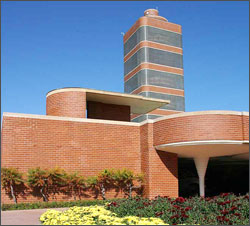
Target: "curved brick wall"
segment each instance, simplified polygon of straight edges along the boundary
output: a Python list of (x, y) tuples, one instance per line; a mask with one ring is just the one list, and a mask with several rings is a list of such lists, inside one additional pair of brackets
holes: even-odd
[(85, 118), (86, 116), (86, 94), (85, 92), (75, 91), (66, 91), (64, 92), (60, 92), (49, 94), (47, 95), (46, 102), (46, 113), (47, 115), (58, 116), (73, 117), (78, 118)]
[(214, 140), (248, 140), (249, 138), (248, 126), (249, 120), (249, 116), (243, 115), (239, 112), (231, 113), (233, 114), (228, 113), (228, 114), (222, 112), (220, 113), (214, 113), (210, 112), (209, 114), (204, 113), (195, 113), (193, 116), (189, 113), (184, 113), (179, 116), (178, 115), (162, 119), (154, 123), (154, 145), (157, 145), (170, 143), (191, 141)]

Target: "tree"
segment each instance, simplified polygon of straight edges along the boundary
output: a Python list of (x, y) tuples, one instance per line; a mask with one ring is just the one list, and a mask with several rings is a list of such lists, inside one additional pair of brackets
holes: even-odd
[(98, 183), (97, 180), (97, 176), (89, 176), (86, 180), (87, 187), (93, 190), (97, 190), (96, 189), (99, 191)]
[(96, 176), (89, 177), (87, 180), (88, 186), (94, 188), (98, 188), (98, 189), (100, 192), (103, 199), (104, 200), (106, 200), (106, 191), (108, 187), (108, 186), (113, 185), (114, 181), (114, 170), (110, 169), (105, 169), (102, 171)]
[(122, 189), (120, 190), (123, 190), (125, 194), (127, 194), (130, 199), (132, 196), (132, 192), (134, 188), (137, 188), (134, 184), (136, 181), (140, 183), (144, 182), (143, 181), (143, 175), (141, 174), (134, 174), (133, 171), (126, 169), (122, 169), (124, 170), (117, 170), (115, 173), (114, 180), (116, 185)]
[(68, 174), (66, 177), (67, 184), (67, 188), (70, 190), (74, 197), (74, 200), (76, 200), (76, 196), (78, 196), (80, 199), (82, 189), (86, 187), (85, 182), (85, 180), (83, 176), (78, 175), (78, 173), (70, 173), (72, 174)]
[(19, 185), (23, 184), (24, 182), (23, 178), (23, 174), (19, 172), (18, 171), (16, 168), (2, 168), (1, 171), (1, 180), (2, 186), (6, 191), (6, 192), (10, 193), (13, 199), (15, 204), (17, 203), (16, 191), (16, 187)]
[(48, 170), (43, 170), (39, 168), (41, 167), (36, 167), (38, 168), (28, 170), (27, 181), (29, 186), (34, 189), (38, 189), (43, 198), (43, 201), (47, 202), (48, 200), (48, 192), (49, 184), (53, 183), (52, 182), (50, 176), (49, 178), (49, 174)]
[(38, 167), (34, 169), (30, 169), (28, 172), (28, 176), (27, 181), (29, 186), (34, 189), (38, 189), (43, 198), (44, 202), (48, 202), (49, 193), (53, 190), (53, 193), (60, 192), (61, 188), (66, 184), (65, 176), (66, 178), (66, 172), (60, 168), (56, 168), (48, 170), (43, 170), (39, 167)]
[(62, 169), (57, 167), (48, 170), (48, 176), (50, 180), (50, 183), (48, 185), (48, 191), (50, 194), (52, 191), (54, 196), (57, 193), (61, 192), (63, 188), (67, 185), (67, 173)]

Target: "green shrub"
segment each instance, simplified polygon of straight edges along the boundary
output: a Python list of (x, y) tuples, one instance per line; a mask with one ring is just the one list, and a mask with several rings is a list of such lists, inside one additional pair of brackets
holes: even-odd
[(1, 211), (12, 210), (16, 210), (35, 209), (54, 208), (60, 208), (78, 206), (86, 206), (99, 205), (103, 205), (108, 202), (116, 201), (119, 199), (110, 199), (105, 201), (103, 200), (83, 200), (59, 202), (43, 202), (29, 203), (11, 204), (2, 204), (1, 209), (3, 210)]

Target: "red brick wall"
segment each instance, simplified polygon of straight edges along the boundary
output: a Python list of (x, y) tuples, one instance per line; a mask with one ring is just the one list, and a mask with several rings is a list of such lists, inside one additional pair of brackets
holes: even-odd
[[(127, 168), (132, 170), (136, 173), (141, 172), (140, 139), (139, 126), (118, 125), (114, 124), (92, 123), (68, 121), (30, 118), (13, 117), (3, 116), (2, 141), (2, 167), (15, 167), (24, 172), (33, 167), (52, 168), (57, 166), (62, 168), (69, 172), (77, 171), (84, 176), (96, 175), (97, 173), (105, 168)], [(36, 198), (29, 196), (26, 200), (19, 199), (20, 202), (25, 202), (36, 201)], [(13, 203), (3, 193), (2, 203)]]
[(119, 105), (111, 104), (106, 104), (98, 102), (91, 101), (87, 101), (87, 116), (88, 118), (99, 119), (111, 120), (122, 121), (130, 121), (130, 106)]
[(161, 120), (154, 123), (154, 145), (157, 145), (169, 143), (189, 141), (210, 140), (243, 140), (242, 125), (242, 115), (208, 114), (202, 115), (197, 115), (178, 117), (166, 119)]
[(141, 172), (143, 173), (144, 177), (144, 196), (148, 197), (149, 193), (149, 155), (148, 132), (148, 124), (144, 124), (144, 125), (140, 127), (140, 133), (141, 157)]
[(149, 198), (153, 198), (158, 195), (163, 196), (178, 197), (178, 158), (176, 154), (174, 154), (158, 151), (154, 148), (153, 143), (153, 126), (155, 125), (151, 124), (146, 124), (141, 127), (141, 150), (142, 168), (142, 172), (144, 173), (146, 181), (145, 191), (145, 195)]
[(169, 153), (161, 151), (156, 151), (156, 149), (152, 149), (152, 151), (150, 151), (150, 179), (149, 177), (150, 183), (149, 182), (150, 187), (150, 191), (149, 198), (154, 198), (154, 197), (159, 195), (161, 196), (178, 197), (178, 158), (177, 154)]
[(243, 130), (243, 140), (249, 140), (249, 116), (242, 116)]
[[(214, 114), (205, 114), (201, 115), (196, 115), (173, 117), (138, 126), (126, 122), (114, 124), (116, 122), (97, 123), (89, 119), (67, 120), (58, 120), (44, 116), (46, 119), (19, 116), (19, 117), (4, 116), (2, 127), (2, 167), (15, 167), (24, 173), (30, 168), (39, 166), (43, 168), (53, 168), (57, 166), (62, 168), (69, 172), (73, 172), (77, 171), (81, 174), (85, 176), (95, 175), (105, 168), (127, 168), (132, 170), (136, 173), (142, 172), (145, 176), (145, 196), (152, 198), (158, 195), (176, 197), (178, 196), (178, 168), (177, 155), (165, 152), (155, 150), (154, 146), (161, 144), (177, 142), (201, 140), (248, 140), (249, 136), (249, 117), (240, 115)], [(22, 198), (18, 202), (26, 202), (37, 201), (38, 199), (30, 195), (26, 195), (26, 199)], [(2, 203), (13, 203), (3, 192), (2, 194)], [(107, 197), (121, 197), (121, 193), (108, 192)], [(56, 200), (71, 199), (68, 197), (58, 196)], [(94, 197), (91, 193), (89, 199)]]
[(85, 118), (86, 116), (86, 94), (85, 92), (73, 91), (70, 91), (66, 92), (61, 92), (49, 95), (46, 99), (46, 113), (47, 115), (58, 116), (72, 117), (81, 118)]

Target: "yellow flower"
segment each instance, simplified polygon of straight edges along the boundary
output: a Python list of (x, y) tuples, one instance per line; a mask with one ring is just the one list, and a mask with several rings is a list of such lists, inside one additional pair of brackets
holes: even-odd
[(95, 206), (83, 207), (72, 207), (65, 211), (61, 212), (62, 211), (49, 210), (45, 212), (45, 213), (41, 215), (40, 220), (44, 225), (127, 225), (166, 225), (161, 219), (157, 218), (141, 218), (134, 216), (128, 216), (120, 218), (114, 213), (108, 210), (103, 206), (99, 206)]

